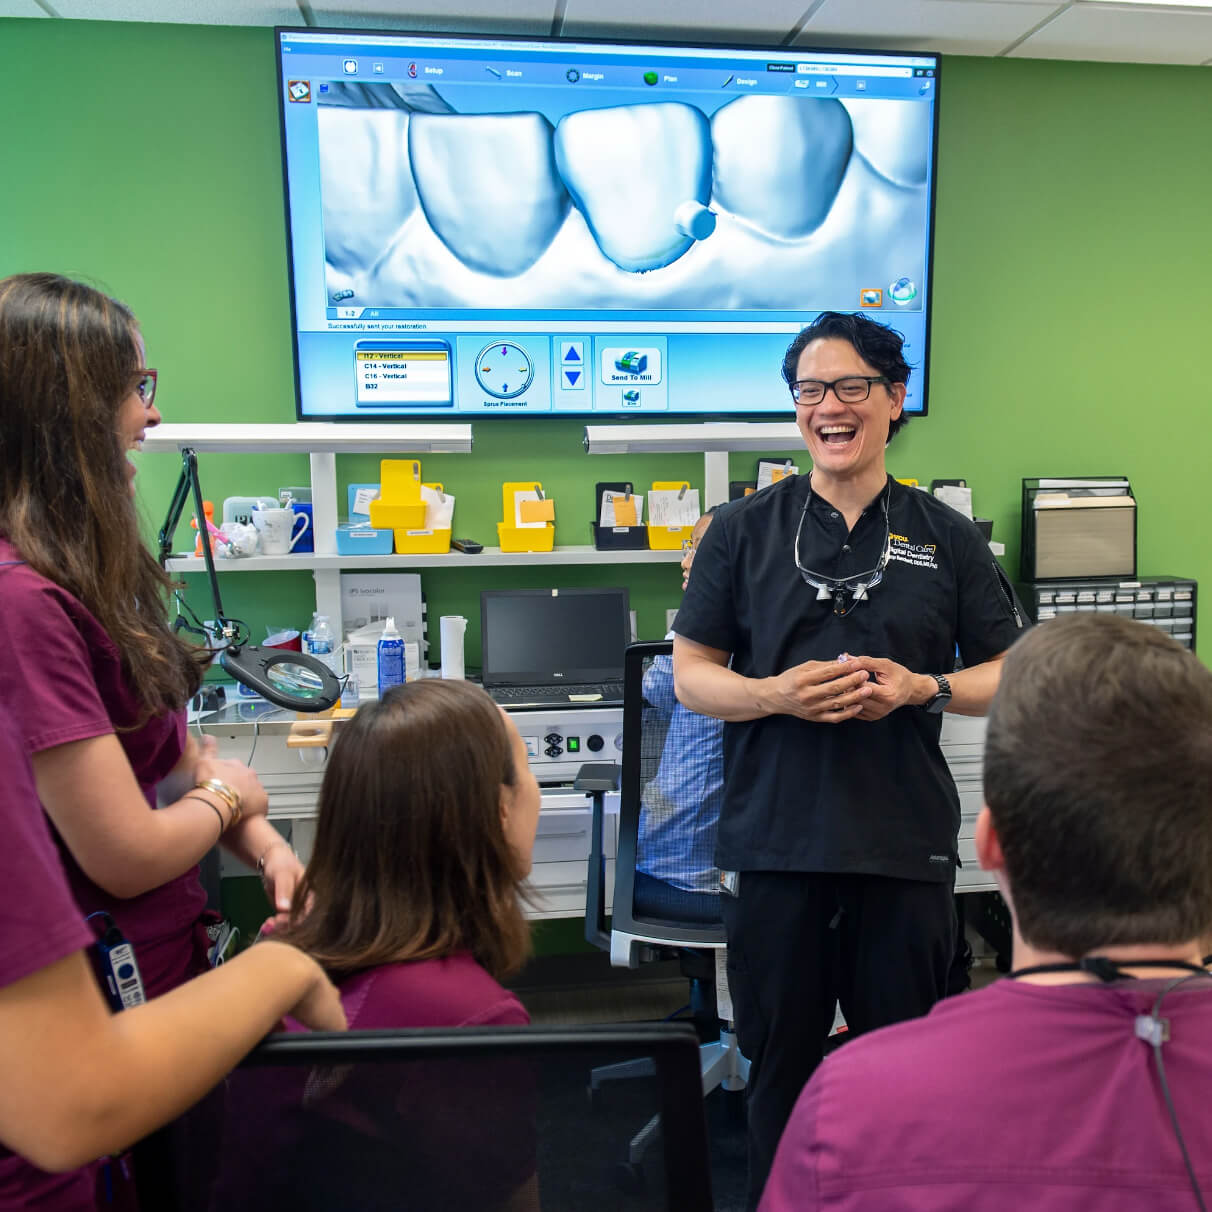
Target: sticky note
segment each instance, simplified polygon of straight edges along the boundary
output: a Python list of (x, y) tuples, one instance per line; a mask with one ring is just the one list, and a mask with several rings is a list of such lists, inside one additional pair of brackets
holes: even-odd
[(520, 510), (520, 520), (524, 523), (530, 523), (554, 521), (554, 503), (549, 497), (542, 500), (530, 499), (523, 499), (519, 502)]
[(633, 526), (637, 524), (635, 497), (614, 496), (613, 502), (615, 525), (620, 526)]

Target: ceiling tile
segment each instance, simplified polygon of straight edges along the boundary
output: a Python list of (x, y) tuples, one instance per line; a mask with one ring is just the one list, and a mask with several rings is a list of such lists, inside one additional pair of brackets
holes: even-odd
[(1059, 3), (1008, 0), (825, 0), (804, 28), (794, 45), (811, 45), (822, 40), (832, 45), (894, 49), (918, 49), (970, 55), (993, 55), (999, 53), (1057, 10)]
[(22, 18), (45, 17), (49, 15), (32, 0), (0, 0), (0, 18)]
[(747, 44), (775, 45), (781, 42), (798, 23), (809, 0), (765, 0), (759, 5), (739, 6), (735, 0), (666, 0), (658, 6), (648, 0), (567, 0), (562, 28), (565, 37), (632, 37), (692, 41), (697, 37), (705, 41), (729, 41)]
[(302, 14), (294, 0), (49, 0), (56, 13), (63, 18), (99, 20), (246, 26), (300, 25), (304, 23)]
[(1212, 11), (1199, 12), (1167, 10), (1149, 12), (1094, 4), (1078, 4), (1062, 13), (1012, 51), (1013, 57), (1198, 65), (1212, 57)]
[(312, 1), (311, 8), (315, 25), (356, 28), (376, 28), (396, 30), (535, 34), (550, 34), (555, 8), (555, 0), (463, 0), (454, 5), (448, 0), (326, 0), (322, 5)]

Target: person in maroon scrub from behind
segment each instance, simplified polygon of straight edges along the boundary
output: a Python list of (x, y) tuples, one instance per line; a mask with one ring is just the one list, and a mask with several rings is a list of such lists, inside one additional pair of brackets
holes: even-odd
[(185, 708), (211, 655), (183, 642), (169, 626), (167, 596), (171, 582), (142, 542), (130, 456), (161, 417), (156, 404), (157, 371), (149, 367), (143, 336), (130, 309), (87, 285), (51, 274), (22, 274), (0, 280), (0, 617), (0, 700), (9, 710), (21, 747), (31, 761), (39, 799), (51, 823), (74, 900), (85, 914), (107, 912), (134, 948), (148, 997), (159, 996), (207, 968), (205, 896), (198, 877), (198, 861), (219, 841), (243, 862), (261, 866), (277, 909), (287, 908), (302, 865), (266, 819), (267, 797), (255, 773), (239, 762), (220, 759), (186, 735)]

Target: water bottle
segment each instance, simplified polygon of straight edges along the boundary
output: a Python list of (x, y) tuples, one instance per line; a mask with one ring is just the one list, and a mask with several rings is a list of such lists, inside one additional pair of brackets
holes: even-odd
[(328, 616), (317, 614), (314, 625), (311, 631), (310, 652), (337, 674), (335, 659), (333, 635)]
[(396, 628), (393, 617), (388, 617), (377, 647), (378, 692), (380, 698), (393, 685), (402, 684), (405, 680), (405, 667), (404, 642)]
[(319, 616), (318, 612), (313, 612), (311, 623), (307, 629), (303, 632), (301, 639), (301, 648), (304, 653), (311, 653), (313, 650), (312, 646), (314, 635), (314, 629)]

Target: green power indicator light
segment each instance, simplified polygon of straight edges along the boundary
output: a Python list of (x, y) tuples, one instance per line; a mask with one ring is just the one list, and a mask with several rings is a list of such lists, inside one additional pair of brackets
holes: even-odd
[(580, 741), (579, 737), (570, 737), (572, 736), (566, 738), (566, 745), (568, 753), (575, 753), (580, 751)]

